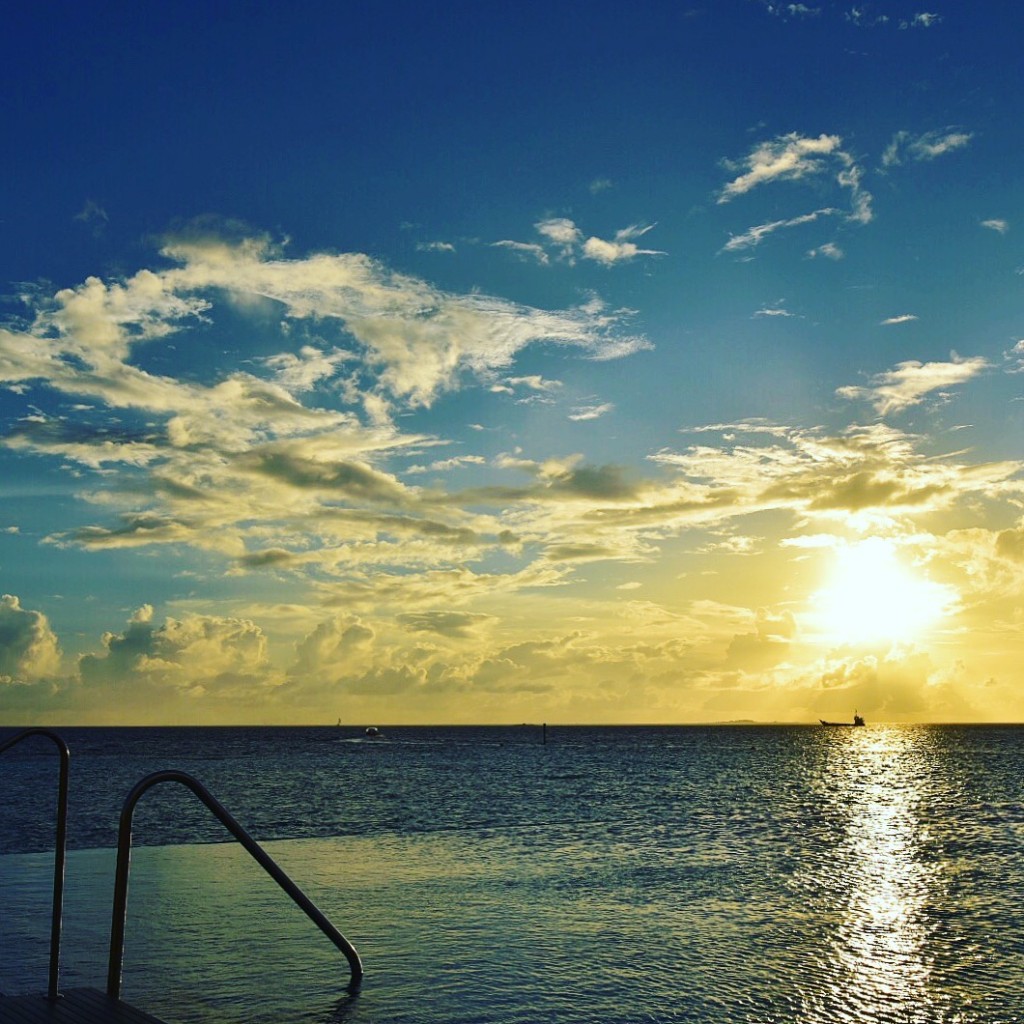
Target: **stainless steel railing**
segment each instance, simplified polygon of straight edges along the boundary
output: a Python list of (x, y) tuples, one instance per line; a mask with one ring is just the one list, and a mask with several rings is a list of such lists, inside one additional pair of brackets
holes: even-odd
[(363, 975), (363, 967), (357, 951), (351, 944), (213, 795), (194, 777), (184, 772), (171, 770), (156, 772), (145, 777), (130, 791), (124, 803), (120, 818), (108, 970), (107, 993), (111, 998), (120, 998), (132, 836), (132, 821), (135, 807), (141, 797), (156, 784), (176, 782), (190, 789), (207, 807), (250, 854), (347, 958), (350, 970), (349, 992), (357, 992)]
[(58, 789), (52, 901), (49, 968), (48, 975), (48, 998), (55, 1001), (58, 996), (63, 898), (65, 874), (69, 772), (70, 753), (67, 744), (57, 733), (49, 729), (36, 727), (24, 730), (0, 745), (0, 754), (29, 737), (38, 735), (49, 739), (56, 745), (60, 758)]

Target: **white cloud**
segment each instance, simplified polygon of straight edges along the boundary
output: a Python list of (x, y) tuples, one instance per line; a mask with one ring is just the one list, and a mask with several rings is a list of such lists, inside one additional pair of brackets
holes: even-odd
[[(527, 396), (544, 398), (560, 384), (539, 374), (510, 372), (525, 344), (571, 345), (592, 359), (619, 358), (649, 345), (643, 338), (620, 331), (630, 312), (610, 309), (593, 296), (575, 310), (546, 311), (483, 295), (448, 293), (354, 253), (286, 260), (263, 244), (231, 244), (209, 240), (168, 243), (178, 265), (111, 284), (94, 279), (40, 303), (30, 326), (0, 331), (0, 381), (67, 394), (88, 416), (22, 418), (1, 442), (20, 453), (60, 457), (96, 472), (93, 489), (81, 482), (79, 497), (109, 514), (107, 520), (66, 530), (49, 542), (99, 551), (175, 545), (217, 553), (244, 571), (302, 572), (315, 563), (329, 576), (361, 562), (426, 565), (493, 543), (503, 531), (488, 516), (459, 509), (457, 499), (421, 494), (378, 466), (390, 454), (439, 444), (439, 439), (401, 432), (397, 425), (400, 410), (428, 404), (445, 389), (460, 387), (467, 378), (499, 382)], [(282, 344), (316, 335), (316, 345), (304, 343), (252, 362), (253, 371), (203, 377), (203, 364), (176, 355), (162, 364), (187, 374), (184, 379), (148, 373), (129, 362), (138, 343), (167, 338), (182, 326), (179, 316), (218, 321), (227, 303), (236, 317), (257, 310), (260, 331), (279, 329)], [(143, 426), (127, 431), (125, 409), (136, 411)], [(309, 395), (324, 394), (328, 407), (310, 400)]]
[(453, 457), (448, 459), (437, 460), (425, 466), (417, 465), (411, 466), (404, 472), (411, 475), (420, 474), (428, 472), (444, 472), (468, 466), (486, 465), (486, 460), (483, 456), (471, 455)]
[(179, 619), (167, 618), (163, 625), (155, 625), (152, 608), (148, 604), (134, 614), (122, 634), (106, 633), (103, 639), (104, 653), (80, 658), (78, 667), (83, 685), (93, 688), (111, 686), (122, 690), (126, 678), (132, 679), (135, 693), (125, 696), (125, 700), (145, 703), (152, 699), (153, 690), (168, 691), (195, 699), (220, 696), (234, 698), (260, 690), (266, 682), (269, 667), (266, 636), (257, 624), (245, 619), (189, 614)]
[(456, 251), (455, 245), (449, 242), (441, 241), (433, 241), (429, 242), (420, 242), (416, 243), (416, 247), (417, 251), (450, 253)]
[(529, 375), (521, 377), (507, 377), (497, 382), (490, 387), (490, 392), (516, 396), (525, 391), (525, 395), (516, 399), (517, 404), (533, 404), (540, 403), (547, 404), (553, 401), (551, 395), (563, 386), (561, 381), (544, 378), (540, 375)]
[(57, 640), (44, 613), (23, 608), (17, 596), (5, 594), (0, 597), (0, 684), (20, 683), (45, 677), (57, 671), (61, 659)]
[(1008, 352), (1004, 353), (1004, 359), (1012, 364), (1009, 369), (1010, 373), (1019, 373), (1024, 372), (1024, 338), (1016, 342), (1012, 349)]
[(142, 270), (127, 280), (108, 284), (95, 277), (90, 277), (79, 287), (59, 290), (49, 305), (38, 312), (34, 334), (57, 333), (60, 337), (38, 347), (75, 357), (99, 372), (108, 371), (127, 358), (133, 346), (140, 343), (166, 337), (176, 332), (184, 319), (200, 319), (208, 307), (207, 299), (199, 296), (177, 294), (164, 275)]
[(756, 225), (737, 235), (733, 235), (721, 251), (734, 252), (756, 247), (767, 236), (779, 230), (809, 223), (823, 216), (842, 216), (849, 222), (867, 224), (873, 219), (872, 196), (863, 186), (863, 171), (850, 154), (842, 148), (841, 136), (822, 134), (816, 138), (799, 136), (796, 132), (757, 144), (744, 159), (737, 161), (723, 161), (723, 165), (730, 170), (746, 170), (730, 181), (718, 192), (718, 204), (726, 203), (763, 185), (779, 181), (799, 181), (817, 179), (831, 173), (836, 186), (848, 193), (850, 208), (846, 213), (834, 207), (821, 208), (810, 213)]
[(722, 248), (721, 252), (736, 252), (756, 247), (766, 238), (778, 230), (795, 227), (814, 222), (822, 217), (835, 214), (837, 210), (826, 208), (786, 220), (779, 220), (751, 227), (745, 232), (739, 235), (732, 235), (729, 240)]
[(948, 132), (944, 134), (937, 132), (931, 132), (914, 139), (909, 145), (910, 152), (915, 160), (929, 161), (948, 153), (965, 147), (973, 137), (973, 133), (957, 132)]
[[(571, 264), (581, 257), (609, 266), (629, 261), (639, 256), (666, 255), (661, 250), (641, 249), (634, 240), (641, 237), (651, 230), (655, 225), (634, 224), (617, 231), (612, 241), (593, 236), (584, 239), (583, 231), (569, 218), (550, 218), (535, 223), (536, 230), (547, 240), (545, 244), (552, 248), (556, 258)], [(491, 244), (535, 259), (543, 264), (549, 262), (549, 252), (541, 245), (504, 240)]]
[(523, 258), (531, 258), (542, 264), (546, 264), (550, 261), (548, 255), (542, 245), (534, 243), (527, 243), (510, 240), (501, 240), (489, 244), (493, 247), (506, 249)]
[(752, 318), (796, 318), (798, 315), (791, 312), (780, 306), (761, 308), (754, 313)]
[(265, 365), (274, 372), (276, 381), (287, 390), (294, 392), (307, 392), (323, 381), (329, 379), (335, 375), (340, 364), (354, 358), (352, 354), (336, 349), (327, 353), (309, 345), (301, 347), (297, 353), (287, 352), (268, 357), (264, 361)]
[(881, 164), (883, 168), (899, 165), (902, 161), (902, 152), (908, 133), (905, 131), (900, 131), (895, 134), (883, 153), (881, 159)]
[(569, 419), (575, 421), (587, 421), (597, 419), (612, 411), (615, 408), (613, 403), (604, 403), (592, 405), (575, 407), (568, 416)]
[(541, 392), (550, 392), (561, 388), (563, 385), (561, 381), (552, 379), (547, 379), (537, 374), (525, 376), (513, 377), (506, 378), (509, 385), (520, 387), (524, 387), (531, 390)]
[(890, 20), (889, 15), (874, 15), (870, 14), (868, 8), (861, 6), (854, 6), (844, 13), (844, 18), (848, 21), (858, 26), (871, 27), (887, 24)]
[(725, 161), (725, 166), (730, 169), (746, 168), (746, 172), (739, 175), (723, 187), (719, 194), (718, 203), (724, 203), (761, 185), (778, 180), (797, 180), (824, 173), (829, 167), (829, 157), (837, 156), (848, 163), (849, 159), (840, 149), (842, 142), (841, 136), (822, 134), (816, 138), (803, 137), (794, 132), (759, 144), (741, 161)]
[(977, 376), (989, 367), (988, 361), (981, 357), (959, 358), (955, 356), (951, 361), (924, 363), (912, 360), (899, 363), (895, 369), (873, 376), (867, 387), (848, 386), (837, 389), (837, 394), (843, 397), (868, 401), (880, 415), (888, 415), (918, 404), (931, 394), (965, 382)]
[(915, 321), (919, 319), (918, 315), (906, 313), (889, 317), (880, 322), (880, 325), (896, 325)]
[(808, 251), (807, 256), (812, 259), (821, 257), (836, 261), (843, 259), (845, 255), (844, 251), (835, 243), (829, 242)]
[[(178, 292), (216, 290), (268, 298), (281, 303), (290, 318), (339, 323), (362, 347), (363, 364), (376, 378), (376, 388), (414, 406), (430, 405), (439, 393), (457, 387), (460, 373), (475, 375), (509, 366), (522, 348), (541, 341), (584, 348), (596, 357), (607, 358), (646, 343), (612, 336), (621, 317), (603, 310), (596, 316), (592, 304), (565, 311), (545, 311), (477, 293), (458, 295), (441, 291), (420, 279), (392, 272), (362, 254), (322, 254), (296, 260), (268, 259), (266, 250), (248, 245), (178, 243), (170, 243), (164, 251), (184, 265), (161, 276), (165, 286)], [(555, 235), (566, 228), (550, 228)]]
[(870, 223), (874, 216), (872, 208), (872, 195), (862, 187), (863, 170), (851, 161), (850, 165), (839, 171), (836, 180), (841, 186), (850, 189), (851, 210), (847, 216), (850, 221), (862, 224)]
[(900, 27), (903, 28), (929, 28), (936, 24), (942, 20), (942, 16), (936, 13), (923, 12), (915, 14), (909, 21), (902, 21)]
[(535, 223), (535, 229), (551, 243), (559, 248), (563, 258), (570, 258), (583, 238), (582, 233), (572, 220), (565, 218), (548, 218)]
[(980, 225), (1001, 234), (1006, 234), (1009, 229), (1009, 224), (1007, 220), (999, 218), (983, 220)]
[(902, 30), (925, 28), (930, 28), (943, 20), (940, 14), (928, 12), (921, 12), (897, 19), (894, 15), (875, 13), (878, 4), (869, 3), (851, 5), (844, 11), (841, 4), (822, 6), (813, 6), (800, 2), (783, 3), (778, 0), (759, 0), (768, 13), (784, 20), (804, 19), (812, 17), (841, 15), (844, 20), (858, 27), (873, 28), (889, 26)]
[(966, 147), (973, 137), (973, 133), (952, 130), (927, 132), (919, 135), (912, 135), (903, 129), (895, 134), (883, 153), (881, 163), (883, 168), (901, 165), (906, 158), (919, 162), (928, 162), (953, 151)]
[(583, 246), (582, 253), (585, 257), (609, 266), (615, 263), (627, 261), (641, 255), (665, 255), (664, 251), (645, 249), (641, 249), (631, 240), (642, 236), (652, 229), (654, 225), (632, 225), (617, 232), (613, 241), (607, 241), (594, 237), (588, 238)]

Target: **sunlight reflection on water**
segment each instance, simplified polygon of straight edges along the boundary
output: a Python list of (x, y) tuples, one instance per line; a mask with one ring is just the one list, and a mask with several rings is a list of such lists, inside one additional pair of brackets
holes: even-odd
[(837, 731), (829, 747), (827, 777), (832, 789), (821, 810), (841, 824), (842, 836), (831, 855), (816, 865), (817, 885), (832, 892), (842, 915), (829, 935), (813, 990), (806, 993), (807, 1021), (889, 1021), (913, 1023), (973, 1021), (969, 996), (950, 985), (933, 986), (937, 957), (953, 958), (957, 935), (952, 909), (953, 900), (944, 858), (936, 845), (927, 812), (934, 796), (929, 731), (916, 729), (876, 728)]
[[(347, 813), (356, 788), (372, 832), (268, 842), (266, 847), (360, 950), (368, 973), (361, 994), (345, 998), (346, 964), (334, 949), (235, 845), (139, 846), (133, 857), (124, 987), (126, 998), (176, 1024), (544, 1024), (1020, 1024), (1024, 975), (1015, 894), (1022, 892), (1019, 731), (868, 727), (864, 729), (750, 729), (613, 734), (555, 746), (402, 744), (325, 759), (322, 740), (299, 772), (293, 736), (271, 785), (277, 815), (298, 821), (312, 799), (325, 815)], [(65, 984), (103, 987), (113, 862), (110, 850), (81, 850), (69, 862)], [(0, 856), (4, 900), (0, 939), (15, 937), (14, 956), (0, 959), (0, 989), (26, 991), (24, 978), (45, 976), (45, 926), (31, 916), (50, 875), (45, 854)], [(399, 799), (418, 827), (384, 829), (376, 824)], [(156, 807), (139, 840), (161, 825)]]

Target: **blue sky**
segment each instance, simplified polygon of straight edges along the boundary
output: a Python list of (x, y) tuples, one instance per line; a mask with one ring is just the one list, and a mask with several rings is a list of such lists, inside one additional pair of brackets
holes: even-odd
[(630, 721), (813, 720), (859, 709), (874, 720), (1019, 720), (1024, 526), (1020, 203), (1020, 15), (1004, 4), (715, 2), (705, 3), (262, 5), (58, 5), (23, 12), (0, 44), (7, 149), (0, 257), (0, 720), (13, 722)]

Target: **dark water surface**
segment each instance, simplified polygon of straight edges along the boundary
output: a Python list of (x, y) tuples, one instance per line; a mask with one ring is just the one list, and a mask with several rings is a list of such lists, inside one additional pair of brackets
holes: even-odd
[[(63, 984), (104, 986), (117, 819), (126, 791), (150, 771), (173, 768), (194, 774), (219, 798), (358, 947), (367, 971), (360, 994), (345, 996), (345, 960), (285, 898), (183, 787), (161, 785), (145, 795), (136, 816), (124, 996), (171, 1022), (319, 1022), (456, 1024), (690, 1022), (705, 1024), (1007, 1024), (1024, 1021), (1024, 836), (1022, 727), (875, 727), (831, 730), (807, 727), (549, 728), (546, 746), (539, 728), (386, 728), (384, 740), (367, 741), (356, 728), (65, 729), (72, 754), (70, 846)], [(49, 878), (57, 757), (45, 741), (34, 739), (0, 757), (0, 992), (45, 990)]]

